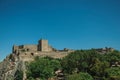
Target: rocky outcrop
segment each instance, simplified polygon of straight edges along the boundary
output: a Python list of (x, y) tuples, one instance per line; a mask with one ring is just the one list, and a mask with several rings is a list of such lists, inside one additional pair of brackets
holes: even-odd
[[(4, 61), (0, 63), (0, 80), (15, 80), (16, 76), (15, 74), (17, 70), (19, 70), (23, 71), (24, 74), (25, 72), (24, 73), (25, 69), (25, 65), (23, 61), (19, 60), (14, 60), (16, 61), (11, 60), (11, 58), (14, 58), (9, 56), (5, 59), (4, 60)], [(24, 77), (25, 77), (25, 76), (24, 75)], [(24, 79), (23, 78), (23, 80), (24, 80)]]

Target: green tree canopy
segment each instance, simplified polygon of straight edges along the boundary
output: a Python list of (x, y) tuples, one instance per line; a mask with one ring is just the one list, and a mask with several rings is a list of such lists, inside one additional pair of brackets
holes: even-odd
[(81, 72), (77, 74), (75, 74), (69, 75), (67, 78), (67, 80), (93, 80), (92, 76), (90, 74)]
[(120, 78), (120, 67), (111, 67), (113, 68), (108, 68), (107, 70), (108, 76), (110, 80), (119, 80)]
[(61, 64), (64, 66), (62, 66), (66, 73), (70, 73), (74, 72), (74, 71), (77, 67), (78, 71), (88, 72), (89, 71), (89, 67), (93, 64), (95, 58), (96, 59), (97, 58), (101, 60), (101, 55), (99, 54), (94, 50), (80, 50), (76, 51), (70, 54), (63, 59)]
[(44, 57), (46, 58), (39, 58), (37, 57), (35, 61), (31, 62), (28, 67), (27, 77), (30, 78), (31, 78), (31, 77), (35, 79), (36, 78), (47, 79), (53, 76), (54, 76), (55, 69), (56, 70), (62, 67), (61, 66), (61, 65), (59, 61), (55, 59)]

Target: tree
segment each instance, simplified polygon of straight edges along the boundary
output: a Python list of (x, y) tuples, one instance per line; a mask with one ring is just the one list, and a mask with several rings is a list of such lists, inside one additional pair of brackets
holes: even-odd
[(102, 79), (107, 76), (106, 69), (109, 68), (109, 63), (105, 61), (101, 62), (97, 57), (94, 62), (94, 63), (90, 69), (91, 76), (92, 75), (93, 75), (95, 79), (100, 79), (98, 78)]
[(109, 53), (104, 55), (107, 61), (112, 62), (120, 61), (120, 52), (115, 50), (115, 51)]
[(80, 50), (76, 51), (70, 54), (63, 59), (61, 63), (63, 66), (62, 66), (65, 72), (66, 73), (70, 73), (71, 75), (72, 71), (73, 73), (76, 68), (77, 68), (80, 73), (80, 71), (85, 72), (89, 72), (89, 67), (92, 65), (95, 58), (101, 59), (101, 55), (99, 54), (94, 50)]
[(61, 65), (59, 61), (58, 60), (46, 57), (44, 58), (39, 58), (37, 57), (35, 61), (31, 62), (28, 66), (27, 72), (27, 76), (28, 78), (32, 78), (37, 79), (35, 78), (47, 79), (55, 75), (54, 73), (55, 71), (56, 70), (62, 67), (61, 66)]
[(109, 68), (107, 69), (108, 79), (111, 80), (119, 80), (120, 78), (120, 67), (111, 67), (113, 68)]
[(81, 72), (77, 74), (75, 74), (69, 75), (67, 78), (67, 80), (93, 80), (92, 76), (90, 74)]

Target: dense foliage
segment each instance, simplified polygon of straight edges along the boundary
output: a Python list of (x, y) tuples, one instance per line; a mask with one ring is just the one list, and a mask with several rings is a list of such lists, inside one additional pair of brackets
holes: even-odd
[(41, 79), (45, 79), (45, 80), (53, 76), (54, 76), (54, 72), (58, 69), (61, 68), (60, 61), (56, 59), (53, 59), (48, 57), (42, 58), (36, 57), (35, 61), (31, 62), (28, 67), (28, 70), (27, 75), (28, 79), (32, 79), (33, 77), (33, 79), (40, 78)]
[(90, 74), (81, 72), (78, 74), (69, 75), (67, 78), (67, 80), (93, 80), (92, 76)]
[[(65, 73), (70, 74), (82, 72), (86, 72), (90, 74), (95, 80), (103, 80), (110, 79), (111, 75), (112, 76), (115, 78), (116, 78), (120, 77), (120, 75), (115, 75), (116, 72), (116, 74), (120, 73), (115, 70), (117, 69), (118, 71), (119, 67), (118, 69), (117, 64), (114, 68), (113, 70), (112, 65), (115, 64), (115, 62), (119, 62), (120, 60), (120, 53), (119, 51), (115, 51), (103, 54), (101, 54), (94, 50), (78, 50), (80, 51), (76, 51), (72, 53), (67, 56), (62, 60), (62, 65), (64, 66), (62, 66), (65, 72)], [(113, 76), (114, 75), (116, 76)]]
[(40, 78), (43, 79), (47, 79), (56, 75), (53, 73), (58, 69), (62, 69), (64, 74), (66, 75), (67, 80), (99, 80), (120, 80), (120, 67), (118, 66), (120, 62), (120, 52), (115, 50), (115, 51), (110, 52), (102, 54), (98, 53), (96, 50), (92, 49), (90, 50), (80, 50), (73, 52), (67, 56), (62, 59), (63, 60), (54, 59), (49, 57), (41, 58), (37, 57), (35, 61), (31, 62), (28, 67), (27, 77), (30, 79)]

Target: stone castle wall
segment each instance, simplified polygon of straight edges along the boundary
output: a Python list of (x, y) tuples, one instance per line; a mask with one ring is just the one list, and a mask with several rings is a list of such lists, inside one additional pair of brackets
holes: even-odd
[(58, 50), (54, 48), (48, 44), (48, 40), (39, 40), (37, 45), (25, 45), (13, 46), (13, 52), (11, 53), (15, 53), (16, 56), (17, 54), (18, 59), (16, 59), (16, 61), (19, 60), (29, 61), (33, 60), (35, 56), (42, 56), (40, 57), (48, 56), (56, 58), (61, 58), (67, 55), (67, 54), (64, 53), (69, 53), (74, 51), (72, 50), (66, 49), (66, 48), (63, 50)]
[(48, 44), (48, 40), (39, 40), (38, 44), (36, 45), (23, 45), (15, 46), (14, 44), (13, 49), (13, 51), (11, 52), (16, 53), (29, 52), (34, 52), (39, 51), (46, 52), (50, 52), (55, 50), (56, 49), (52, 48), (53, 47)]
[(47, 56), (54, 58), (62, 58), (66, 56), (67, 55), (69, 55), (67, 54), (71, 52), (41, 52), (37, 51), (39, 52), (28, 52), (22, 53), (18, 56), (19, 60), (26, 61), (33, 61), (36, 56), (44, 57)]
[(19, 53), (29, 51), (37, 51), (38, 50), (38, 46), (36, 45), (21, 45), (19, 46), (13, 46), (13, 53)]
[(28, 50), (29, 51), (37, 51), (38, 50), (38, 46), (36, 45), (24, 45), (23, 48)]

